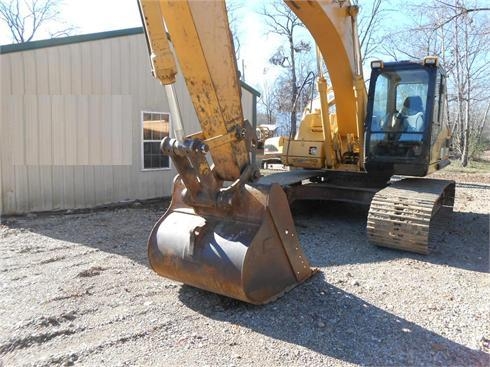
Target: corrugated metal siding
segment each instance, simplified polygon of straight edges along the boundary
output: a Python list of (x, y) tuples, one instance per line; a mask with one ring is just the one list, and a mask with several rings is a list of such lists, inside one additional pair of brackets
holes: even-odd
[[(0, 156), (0, 219), (3, 212), (3, 201), (1, 197), (3, 191), (2, 188), (2, 160)], [(1, 128), (1, 122), (0, 124), (0, 130)], [(1, 105), (0, 103), (0, 107), (2, 107)], [(0, 153), (1, 155), (1, 151)]]
[[(0, 158), (0, 214), (13, 214), (37, 211), (92, 207), (98, 205), (126, 200), (151, 198), (170, 195), (175, 170), (141, 171), (141, 111), (169, 112), (164, 90), (156, 80), (151, 76), (144, 34), (134, 35), (4, 54), (0, 55), (1, 83)], [(198, 131), (199, 127), (187, 90), (180, 77), (176, 86), (187, 134)], [(244, 114), (252, 121), (251, 93), (243, 90)]]
[(141, 199), (169, 195), (174, 171), (141, 172), (140, 161), (140, 110), (168, 111), (165, 95), (160, 85), (150, 75), (144, 35), (137, 35), (5, 54), (1, 55), (2, 94), (1, 149), (2, 170), (1, 175), (2, 213), (8, 214), (57, 209), (80, 208), (131, 199)]
[(253, 120), (254, 118), (253, 114), (254, 106), (253, 108), (254, 99), (254, 95), (249, 92), (243, 89), (242, 90), (242, 94), (241, 99), (244, 117), (247, 120), (253, 125), (254, 121)]

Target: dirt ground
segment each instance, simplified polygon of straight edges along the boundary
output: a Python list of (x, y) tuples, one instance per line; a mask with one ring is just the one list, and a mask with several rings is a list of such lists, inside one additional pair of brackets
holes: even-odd
[(454, 213), (436, 232), (433, 252), (426, 257), (372, 246), (367, 242), (365, 232), (367, 209), (344, 204), (312, 203), (295, 206), (294, 217), (301, 242), (313, 266), (320, 269), (319, 273), (275, 302), (264, 306), (253, 306), (212, 294), (162, 278), (148, 268), (146, 256), (146, 239), (153, 224), (164, 211), (166, 205), (136, 205), (127, 208), (82, 214), (36, 215), (4, 219), (0, 229), (0, 366), (44, 365), (131, 366), (139, 365), (260, 366), (293, 365), (319, 366), (332, 365), (488, 366), (490, 361), (484, 345), (490, 334), (489, 233), (490, 173), (466, 174), (451, 172), (439, 176), (456, 178), (458, 183)]

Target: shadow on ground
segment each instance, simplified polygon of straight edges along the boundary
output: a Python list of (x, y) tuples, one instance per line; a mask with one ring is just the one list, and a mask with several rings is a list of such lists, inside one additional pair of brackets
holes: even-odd
[(488, 366), (489, 356), (485, 353), (468, 348), (422, 327), (372, 305), (355, 296), (329, 284), (319, 275), (292, 291), (272, 304), (261, 306), (253, 306), (231, 299), (206, 292), (187, 286), (181, 288), (179, 296), (182, 302), (192, 309), (210, 318), (239, 325), (272, 338), (295, 344), (325, 355), (352, 363), (367, 365), (458, 365)]
[[(123, 256), (137, 263), (148, 266), (147, 253), (147, 240), (152, 227), (165, 210), (166, 206), (158, 205), (144, 205), (144, 206), (121, 208), (113, 210), (100, 210), (87, 213), (65, 214), (41, 214), (7, 218), (5, 225), (15, 230), (28, 231), (59, 240), (65, 241), (74, 246), (81, 245), (111, 254)], [(19, 243), (19, 247), (25, 247), (18, 251), (25, 252), (45, 252), (42, 245)]]
[(425, 262), (480, 272), (489, 272), (489, 256), (487, 240), (489, 236), (489, 215), (479, 213), (461, 212), (444, 213), (435, 220), (434, 228), (431, 232), (430, 255), (422, 255), (380, 247), (373, 246), (367, 242), (366, 227), (368, 208), (345, 203), (303, 201), (294, 203), (292, 210), (298, 233), (309, 237), (311, 232), (319, 233), (317, 239), (302, 241), (303, 247), (313, 266), (322, 267), (333, 265), (358, 264), (362, 263), (387, 261), (399, 258), (410, 258)]
[[(411, 258), (421, 261), (481, 272), (489, 272), (489, 256), (487, 240), (489, 235), (489, 215), (464, 212), (455, 212), (450, 215), (447, 222), (438, 225), (432, 237), (433, 251), (427, 256), (373, 246), (367, 242), (365, 230), (368, 208), (343, 203), (303, 201), (295, 203), (292, 210), (297, 230), (305, 252), (314, 267), (326, 267), (334, 265), (355, 264), (387, 261), (399, 258)], [(45, 215), (11, 218), (7, 220), (6, 225), (12, 228), (27, 230), (52, 238), (88, 246), (109, 253), (120, 255), (147, 266), (147, 239), (153, 225), (165, 211), (165, 205), (152, 205), (89, 213), (64, 215)]]

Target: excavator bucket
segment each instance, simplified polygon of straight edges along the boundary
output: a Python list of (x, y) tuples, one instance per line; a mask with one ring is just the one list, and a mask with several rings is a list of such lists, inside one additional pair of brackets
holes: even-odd
[(312, 272), (298, 240), (286, 195), (279, 185), (261, 186), (242, 185), (236, 192), (228, 209), (211, 208), (199, 209), (186, 205), (184, 200), (186, 189), (181, 179), (177, 176), (174, 183), (174, 190), (170, 207), (155, 225), (149, 237), (148, 252), (151, 267), (160, 275), (202, 289), (254, 304), (263, 304), (272, 301), (311, 276)]

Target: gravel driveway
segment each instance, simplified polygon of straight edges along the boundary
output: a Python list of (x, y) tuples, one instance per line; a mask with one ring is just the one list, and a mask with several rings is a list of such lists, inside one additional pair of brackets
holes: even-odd
[(436, 230), (433, 251), (428, 257), (370, 246), (367, 242), (365, 232), (367, 209), (344, 204), (308, 203), (294, 208), (294, 216), (304, 249), (312, 264), (320, 269), (319, 273), (275, 302), (264, 306), (253, 306), (202, 291), (159, 277), (148, 268), (146, 256), (146, 238), (153, 224), (164, 211), (165, 205), (149, 205), (83, 214), (50, 215), (9, 218), (0, 227), (0, 366), (39, 365), (143, 365), (256, 366), (294, 365), (303, 366), (347, 365), (440, 365), (489, 366), (489, 354), (483, 351), (482, 338), (490, 338), (489, 221), (490, 183), (458, 182), (455, 210), (449, 221)]

